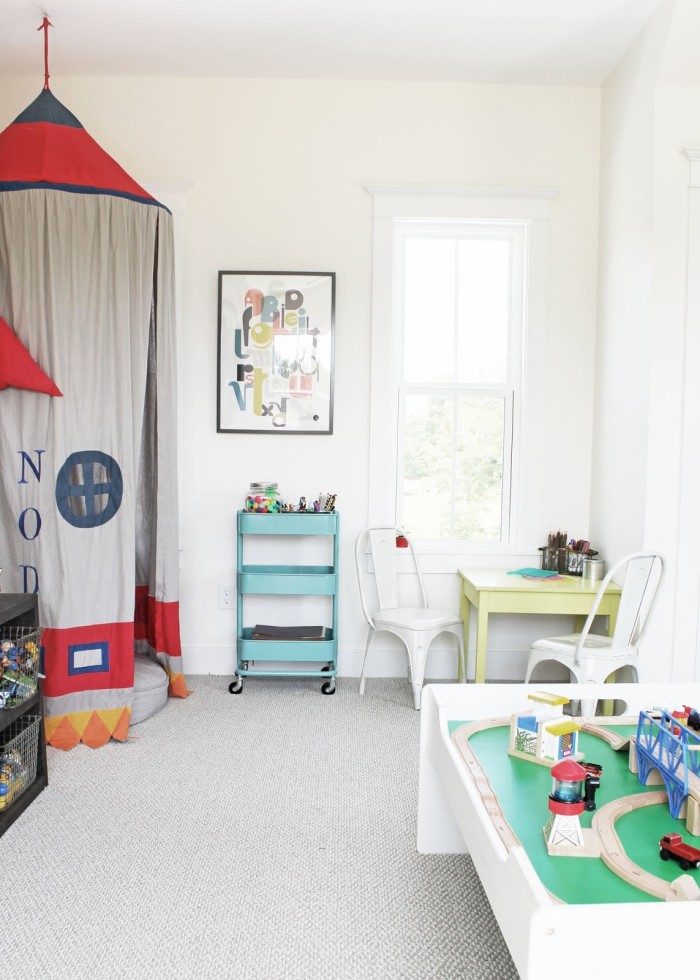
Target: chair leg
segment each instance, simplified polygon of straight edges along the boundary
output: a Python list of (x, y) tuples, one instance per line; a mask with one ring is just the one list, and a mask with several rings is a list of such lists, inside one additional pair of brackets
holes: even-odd
[(412, 667), (412, 686), (414, 698), (414, 706), (416, 710), (420, 710), (421, 704), (422, 689), (424, 678), (426, 654), (426, 648), (421, 645), (414, 647), (411, 659)]
[(580, 703), (581, 717), (594, 717), (595, 715), (597, 703), (597, 699), (591, 699), (581, 698)]
[(422, 685), (418, 685), (414, 683), (412, 686), (413, 690), (414, 702), (414, 706), (415, 710), (420, 710), (421, 706), (422, 689)]
[(467, 683), (466, 666), (466, 653), (462, 633), (456, 635), (458, 647), (458, 657), (461, 664), (462, 683)]
[(524, 683), (529, 683), (532, 674), (535, 668), (539, 663), (546, 662), (546, 658), (534, 658), (531, 656), (528, 661), (526, 670), (526, 674)]
[(362, 665), (359, 691), (360, 695), (364, 695), (365, 685), (365, 668), (370, 644), (374, 634), (374, 630), (370, 627), (368, 632), (364, 655)]

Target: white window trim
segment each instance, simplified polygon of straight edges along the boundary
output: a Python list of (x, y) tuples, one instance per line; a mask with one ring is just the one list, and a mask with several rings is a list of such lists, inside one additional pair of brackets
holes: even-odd
[(369, 525), (392, 524), (395, 519), (395, 475), (397, 471), (397, 436), (398, 418), (396, 360), (391, 357), (395, 310), (398, 299), (392, 292), (397, 277), (385, 275), (397, 263), (396, 226), (398, 221), (429, 219), (462, 221), (521, 222), (526, 226), (528, 253), (524, 287), (527, 298), (523, 342), (522, 404), (516, 407), (521, 429), (513, 436), (519, 448), (512, 461), (511, 485), (513, 498), (508, 542), (424, 545), (419, 550), (436, 558), (423, 568), (432, 572), (454, 567), (455, 556), (460, 555), (489, 564), (489, 560), (537, 553), (541, 513), (544, 449), (542, 442), (547, 404), (546, 352), (547, 340), (547, 277), (550, 203), (558, 191), (546, 188), (445, 187), (386, 185), (369, 185), (365, 188), (374, 198), (374, 238), (371, 372), (371, 414), (369, 460)]

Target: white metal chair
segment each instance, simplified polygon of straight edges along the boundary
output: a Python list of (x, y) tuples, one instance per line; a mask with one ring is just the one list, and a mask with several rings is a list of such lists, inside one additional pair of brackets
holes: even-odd
[[(462, 677), (466, 677), (463, 634), (463, 622), (458, 615), (448, 611), (428, 608), (426, 592), (413, 546), (409, 538), (408, 549), (396, 547), (396, 538), (401, 532), (395, 527), (383, 526), (366, 528), (356, 538), (355, 555), (362, 609), (369, 626), (360, 680), (360, 694), (364, 694), (366, 661), (371, 642), (376, 632), (387, 631), (402, 639), (408, 656), (409, 678), (413, 691), (415, 709), (420, 709), (426, 657), (430, 645), (435, 637), (444, 632), (450, 633), (456, 638), (462, 667)], [(399, 600), (397, 557), (408, 554), (420, 587), (422, 606), (400, 607)], [(374, 567), (379, 609), (371, 614), (365, 588), (365, 577), (363, 573), (363, 563), (368, 543)]]
[[(555, 661), (567, 666), (576, 683), (601, 683), (622, 667), (629, 666), (638, 681), (638, 649), (649, 621), (663, 573), (663, 562), (659, 555), (636, 551), (614, 564), (602, 581), (590, 612), (580, 633), (537, 640), (532, 644), (525, 679), (527, 684), (535, 667), (543, 661)], [(590, 632), (600, 602), (609, 584), (624, 568), (625, 572), (616, 626), (612, 637), (596, 634)], [(596, 700), (581, 699), (581, 714), (589, 717), (595, 713)]]

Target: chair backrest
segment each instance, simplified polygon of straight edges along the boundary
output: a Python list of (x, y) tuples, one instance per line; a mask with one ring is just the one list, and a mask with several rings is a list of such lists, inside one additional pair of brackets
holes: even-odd
[(612, 652), (639, 645), (649, 622), (663, 574), (663, 563), (660, 556), (652, 553), (636, 552), (626, 556), (612, 566), (602, 581), (592, 608), (584, 625), (577, 651), (577, 659), (584, 641), (589, 632), (601, 600), (610, 582), (624, 569), (624, 577), (619, 609), (612, 644)]
[(611, 649), (616, 650), (639, 645), (649, 620), (663, 572), (663, 563), (659, 556), (653, 554), (637, 553), (625, 559), (626, 567), (619, 610)]
[(356, 540), (355, 551), (356, 567), (363, 611), (368, 623), (373, 626), (372, 616), (366, 594), (363, 570), (367, 548), (369, 548), (374, 568), (376, 588), (380, 610), (399, 608), (398, 567), (399, 557), (409, 553), (412, 566), (411, 570), (417, 577), (419, 583), (423, 608), (427, 608), (427, 599), (425, 589), (412, 542), (408, 538), (408, 549), (396, 547), (396, 536), (402, 533), (398, 528), (391, 526), (368, 527), (360, 533)]

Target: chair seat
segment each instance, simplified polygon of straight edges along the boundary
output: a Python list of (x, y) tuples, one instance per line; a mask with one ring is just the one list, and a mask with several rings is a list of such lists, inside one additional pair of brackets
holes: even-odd
[(373, 616), (375, 627), (380, 628), (384, 625), (397, 626), (417, 630), (433, 630), (441, 627), (462, 626), (462, 620), (450, 612), (432, 609), (425, 609), (418, 607), (412, 608), (383, 609)]
[[(612, 650), (613, 639), (607, 636), (589, 633), (581, 650), (581, 661), (591, 659), (614, 663), (619, 660), (637, 660), (637, 651), (631, 647), (624, 647), (618, 650)], [(530, 655), (536, 657), (538, 653), (547, 653), (555, 655), (557, 660), (573, 660), (580, 635), (573, 634), (565, 636), (544, 638), (533, 642)]]
[[(551, 637), (537, 640), (532, 643), (532, 649), (544, 651), (555, 651), (564, 653), (575, 650), (580, 638), (580, 634), (572, 634), (563, 636)], [(604, 651), (609, 654), (611, 652), (612, 637), (596, 634), (588, 634), (582, 652), (589, 649), (593, 652)]]

